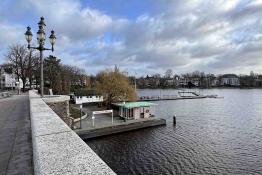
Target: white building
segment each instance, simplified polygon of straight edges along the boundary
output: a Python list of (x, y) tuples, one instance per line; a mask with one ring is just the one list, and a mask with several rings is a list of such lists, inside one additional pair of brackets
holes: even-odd
[(0, 89), (14, 89), (18, 88), (19, 84), (21, 89), (23, 87), (23, 83), (21, 79), (19, 79), (19, 83), (15, 75), (14, 74), (10, 74), (3, 71), (1, 71), (0, 78)]
[(94, 96), (74, 96), (75, 105), (76, 104), (90, 103), (99, 102), (103, 102), (103, 96), (98, 96), (92, 95)]
[(221, 79), (221, 85), (224, 86), (240, 86), (240, 82), (238, 76), (234, 74), (226, 74), (222, 76)]
[(188, 80), (186, 78), (182, 77), (179, 79), (179, 85), (182, 86), (187, 86), (188, 84)]

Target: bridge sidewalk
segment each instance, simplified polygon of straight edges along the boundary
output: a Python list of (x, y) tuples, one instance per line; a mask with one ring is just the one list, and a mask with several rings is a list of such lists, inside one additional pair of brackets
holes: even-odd
[(28, 175), (33, 174), (32, 157), (32, 150), (31, 131), (29, 109), (29, 102), (28, 95), (15, 95), (8, 98), (0, 99), (0, 175), (19, 174), (24, 174)]

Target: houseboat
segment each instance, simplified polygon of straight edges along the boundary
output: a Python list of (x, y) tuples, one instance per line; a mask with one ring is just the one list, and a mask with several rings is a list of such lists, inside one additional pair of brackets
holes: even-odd
[(140, 102), (129, 102), (115, 103), (113, 104), (119, 108), (118, 113), (118, 115), (123, 118), (128, 120), (131, 119), (136, 119), (153, 117), (155, 113), (154, 106), (158, 105), (157, 104), (148, 102), (138, 101)]

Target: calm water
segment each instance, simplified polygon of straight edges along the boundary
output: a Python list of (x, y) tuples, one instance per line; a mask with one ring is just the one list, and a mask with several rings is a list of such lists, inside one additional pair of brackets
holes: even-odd
[[(217, 94), (225, 98), (219, 99), (206, 99), (188, 100), (168, 101), (156, 102), (159, 104), (156, 109), (157, 115), (167, 119), (167, 126), (156, 127), (114, 135), (86, 141), (91, 148), (118, 174), (157, 174), (155, 175), (165, 174), (262, 174), (262, 90), (215, 89), (213, 90), (203, 90), (203, 94)], [(139, 95), (158, 95), (160, 90), (140, 90)], [(177, 125), (173, 127), (171, 115), (177, 114)], [(175, 90), (162, 90), (160, 94), (176, 94)]]

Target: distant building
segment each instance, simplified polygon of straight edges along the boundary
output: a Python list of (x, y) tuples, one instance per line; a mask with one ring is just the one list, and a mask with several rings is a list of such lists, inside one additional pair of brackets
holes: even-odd
[(183, 86), (187, 86), (189, 81), (188, 80), (187, 78), (183, 77), (182, 76), (179, 80), (179, 85), (183, 87)]
[(255, 86), (258, 87), (262, 87), (262, 75), (258, 75), (257, 77), (256, 75), (255, 82)]
[(165, 85), (169, 87), (175, 87), (176, 85), (176, 79), (174, 78), (167, 78), (165, 81)]
[(240, 81), (238, 76), (234, 74), (225, 74), (221, 76), (221, 80), (220, 85), (223, 86), (240, 86)]
[(197, 77), (193, 78), (190, 78), (189, 81), (191, 83), (195, 86), (198, 87), (200, 85), (200, 81), (199, 78), (195, 78)]
[(20, 78), (18, 83), (18, 81), (15, 75), (16, 74), (8, 73), (4, 70), (4, 69), (3, 67), (0, 71), (0, 89), (5, 90), (3, 89), (8, 90), (14, 89), (18, 87), (19, 84), (21, 89), (23, 87), (23, 83), (21, 79)]
[(74, 96), (75, 105), (76, 104), (92, 103), (103, 102), (103, 96), (99, 96), (91, 95), (89, 96)]
[(212, 87), (216, 87), (220, 85), (220, 82), (218, 78), (215, 78), (211, 80), (211, 85)]
[(144, 86), (147, 87), (158, 87), (160, 85), (160, 81), (159, 78), (156, 78), (152, 76), (150, 77), (151, 76), (147, 76), (144, 80)]
[(179, 80), (179, 85), (183, 87), (186, 86), (191, 86), (189, 85), (194, 86), (198, 87), (199, 85), (199, 78), (195, 77), (181, 77)]
[(96, 94), (95, 91), (91, 90), (78, 90), (80, 91), (76, 91), (72, 97), (75, 103), (76, 104), (93, 103), (103, 102), (104, 100), (103, 96)]

